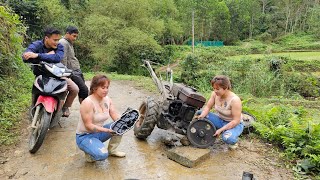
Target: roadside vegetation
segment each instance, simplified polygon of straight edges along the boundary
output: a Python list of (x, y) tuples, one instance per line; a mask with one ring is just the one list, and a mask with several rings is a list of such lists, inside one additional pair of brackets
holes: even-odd
[[(233, 90), (241, 96), (244, 107), (244, 110), (256, 115), (257, 121), (254, 125), (255, 129), (255, 134), (262, 139), (279, 147), (282, 151), (282, 156), (294, 165), (292, 168), (298, 178), (308, 178), (307, 174), (313, 174), (314, 178), (319, 179), (318, 173), (320, 169), (320, 145), (320, 77), (318, 74), (320, 71), (318, 57), (307, 55), (317, 53), (315, 52), (294, 52), (295, 56), (287, 56), (289, 53), (268, 53), (256, 55), (256, 54), (238, 55), (242, 54), (241, 47), (206, 48), (202, 47), (196, 47), (195, 53), (191, 54), (187, 47), (184, 49), (179, 46), (177, 54), (184, 54), (184, 58), (177, 60), (176, 63), (180, 64), (180, 68), (174, 69), (176, 81), (180, 81), (197, 88), (201, 93), (204, 93), (208, 99), (212, 90), (209, 81), (214, 75), (223, 74), (230, 77), (233, 85)], [(257, 48), (253, 43), (250, 49), (259, 49), (259, 44)]]
[[(25, 28), (19, 20), (19, 16), (15, 14), (7, 8), (0, 6), (0, 55), (0, 95), (0, 144), (5, 145), (15, 142), (16, 138), (16, 133), (20, 131), (16, 128), (21, 120), (25, 113), (31, 96), (30, 90), (32, 82), (33, 76), (29, 69), (24, 65), (20, 58), (22, 50), (22, 45)], [(12, 129), (15, 129), (13, 132)]]
[[(208, 98), (211, 90), (209, 81), (215, 74), (225, 74), (231, 78), (234, 91), (241, 96), (245, 110), (255, 115), (258, 120), (255, 126), (255, 136), (280, 148), (282, 157), (286, 158), (299, 179), (308, 178), (319, 179), (320, 167), (320, 62), (320, 40), (320, 5), (318, 1), (295, 1), (285, 2), (274, 0), (267, 1), (249, 0), (236, 1), (230, 0), (191, 1), (187, 0), (129, 0), (125, 1), (113, 0), (95, 0), (89, 1), (67, 0), (0, 0), (0, 121), (0, 145), (15, 144), (21, 120), (27, 116), (31, 95), (31, 87), (34, 78), (28, 66), (22, 63), (21, 55), (27, 44), (42, 37), (42, 28), (49, 26), (55, 26), (63, 30), (70, 25), (76, 25), (80, 30), (79, 39), (75, 45), (76, 53), (88, 81), (96, 73), (106, 73), (113, 80), (127, 80), (136, 82), (138, 86), (154, 91), (155, 87), (146, 70), (142, 66), (142, 60), (151, 60), (155, 66), (163, 67), (169, 64), (173, 66), (174, 80), (195, 87)], [(193, 9), (195, 13), (195, 40), (200, 41), (224, 41), (225, 47), (215, 47), (196, 46), (194, 54), (186, 43), (191, 40), (191, 13)], [(162, 67), (156, 71), (162, 73)]]

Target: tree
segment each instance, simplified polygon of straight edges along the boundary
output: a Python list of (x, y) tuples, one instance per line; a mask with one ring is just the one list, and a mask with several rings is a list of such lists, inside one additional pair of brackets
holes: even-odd
[(309, 10), (310, 16), (310, 17), (307, 21), (308, 27), (309, 25), (309, 30), (313, 33), (319, 38), (320, 38), (320, 20), (319, 22), (320, 16), (320, 5), (318, 5)]
[(40, 10), (39, 5), (36, 0), (3, 0), (2, 2), (6, 4), (10, 7), (11, 7), (14, 12), (19, 15), (19, 19), (25, 24), (27, 28), (26, 37), (26, 41), (27, 43), (41, 36), (42, 32), (42, 26), (40, 20), (39, 22), (40, 16)]
[(95, 10), (83, 20), (81, 27), (83, 29), (80, 43), (83, 43), (90, 47), (92, 54), (95, 60), (95, 68), (105, 69), (117, 71), (121, 73), (132, 74), (132, 73), (139, 74), (141, 55), (143, 53), (154, 54), (161, 50), (161, 49), (154, 37), (160, 37), (164, 30), (164, 24), (162, 20), (154, 16), (154, 9), (148, 1), (144, 0), (133, 1), (135, 0), (123, 1), (110, 0), (106, 1), (100, 0), (95, 0), (89, 5), (89, 10)]
[(4, 6), (0, 6), (0, 62), (0, 79), (5, 76), (9, 76), (14, 75), (17, 69), (17, 61), (21, 61), (20, 58), (20, 53), (22, 49), (22, 44), (23, 36), (25, 32), (25, 29), (19, 19), (19, 16)]
[(75, 24), (71, 21), (71, 20), (69, 12), (61, 3), (60, 0), (38, 0), (40, 10), (41, 14), (39, 21), (41, 22), (43, 28), (48, 26), (52, 26), (57, 28), (61, 30), (64, 30), (67, 26)]
[(164, 24), (164, 29), (163, 33), (160, 34), (160, 37), (156, 37), (160, 42), (160, 43), (164, 45), (169, 44), (176, 44), (179, 38), (182, 36), (183, 32), (182, 26), (181, 22), (178, 21), (178, 10), (173, 0), (164, 0), (160, 1), (156, 0), (152, 0), (151, 2), (150, 0), (151, 5), (154, 9), (153, 11), (153, 15), (158, 18), (163, 20)]

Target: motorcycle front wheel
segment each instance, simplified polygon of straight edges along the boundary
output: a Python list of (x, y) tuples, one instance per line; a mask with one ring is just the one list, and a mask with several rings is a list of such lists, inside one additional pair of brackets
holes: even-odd
[(32, 153), (36, 153), (39, 149), (41, 146), (43, 142), (47, 132), (49, 128), (51, 118), (51, 114), (47, 112), (42, 104), (40, 104), (35, 108), (40, 108), (39, 111), (39, 113), (34, 115), (35, 116), (37, 116), (36, 119), (35, 127), (32, 127), (31, 130), (29, 140), (29, 152)]

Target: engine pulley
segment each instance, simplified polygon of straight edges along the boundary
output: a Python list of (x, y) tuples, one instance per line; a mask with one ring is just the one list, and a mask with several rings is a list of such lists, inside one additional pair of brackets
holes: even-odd
[(213, 144), (216, 138), (217, 137), (213, 136), (216, 131), (216, 129), (215, 127), (209, 120), (205, 119), (197, 119), (199, 120), (195, 120), (190, 123), (187, 130), (187, 137), (191, 144), (199, 148), (206, 148)]

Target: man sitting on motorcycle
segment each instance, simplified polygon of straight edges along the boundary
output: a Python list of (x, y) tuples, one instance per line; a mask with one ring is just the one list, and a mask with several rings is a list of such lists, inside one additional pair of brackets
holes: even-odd
[[(64, 47), (59, 42), (61, 36), (61, 32), (54, 28), (47, 28), (44, 32), (44, 39), (35, 41), (30, 44), (23, 54), (22, 58), (25, 63), (31, 63), (38, 64), (41, 60), (49, 63), (60, 63), (64, 56)], [(78, 87), (72, 80), (67, 78), (66, 80), (67, 82), (69, 92), (62, 110), (64, 118), (70, 115), (69, 107), (70, 108), (79, 91)], [(42, 74), (41, 68), (37, 66), (33, 66), (33, 72), (36, 77)], [(31, 102), (35, 102), (34, 96)]]

